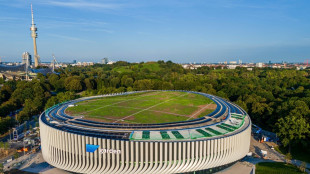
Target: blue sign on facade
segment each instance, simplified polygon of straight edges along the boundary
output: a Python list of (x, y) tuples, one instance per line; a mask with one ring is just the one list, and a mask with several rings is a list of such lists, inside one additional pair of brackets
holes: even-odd
[(91, 152), (92, 153), (96, 151), (99, 147), (99, 145), (96, 145), (86, 144), (86, 152)]

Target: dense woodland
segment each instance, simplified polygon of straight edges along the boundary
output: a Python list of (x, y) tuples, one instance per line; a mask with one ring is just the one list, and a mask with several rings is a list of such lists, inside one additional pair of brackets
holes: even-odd
[[(129, 63), (120, 61), (112, 65), (107, 65), (97, 64), (93, 66), (81, 67), (74, 67), (70, 66), (66, 68), (58, 70), (58, 74), (50, 74), (46, 76), (39, 74), (36, 79), (28, 82), (24, 81), (6, 81), (0, 80), (3, 85), (0, 90), (0, 133), (4, 133), (16, 122), (22, 122), (30, 119), (31, 116), (41, 113), (45, 109), (63, 101), (70, 100), (80, 96), (84, 96), (136, 90), (161, 89), (166, 90), (170, 89), (198, 91), (216, 95), (228, 99), (237, 104), (246, 110), (254, 123), (267, 130), (276, 132), (282, 141), (283, 145), (301, 145), (310, 147), (309, 134), (310, 112), (309, 108), (310, 102), (310, 70), (305, 70), (299, 71), (291, 69), (262, 69), (254, 68), (251, 72), (244, 68), (238, 68), (234, 70), (222, 69), (215, 69), (207, 67), (202, 67), (195, 70), (190, 70), (182, 68), (182, 66), (169, 61), (165, 62), (163, 61), (143, 63)], [(18, 113), (15, 121), (8, 116), (19, 109), (22, 110)]]

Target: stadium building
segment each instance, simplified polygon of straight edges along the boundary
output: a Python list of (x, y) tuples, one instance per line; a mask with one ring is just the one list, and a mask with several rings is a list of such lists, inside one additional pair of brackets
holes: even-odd
[[(212, 113), (202, 117), (183, 121), (150, 124), (140, 123), (131, 124), (123, 122), (125, 120), (120, 120), (120, 122), (106, 122), (95, 120), (84, 119), (82, 114), (79, 116), (71, 116), (66, 110), (75, 106), (82, 102), (107, 98), (115, 96), (129, 96), (145, 92), (147, 91), (138, 91), (81, 98), (56, 105), (46, 110), (40, 117), (40, 129), (41, 143), (43, 158), (50, 164), (58, 168), (68, 171), (80, 173), (193, 173), (211, 173), (236, 162), (245, 156), (249, 151), (251, 131), (251, 120), (245, 111), (238, 106), (222, 98), (203, 93), (187, 91), (178, 91), (178, 92), (194, 94), (209, 98), (216, 106)], [(165, 91), (155, 91), (158, 92), (167, 92)]]

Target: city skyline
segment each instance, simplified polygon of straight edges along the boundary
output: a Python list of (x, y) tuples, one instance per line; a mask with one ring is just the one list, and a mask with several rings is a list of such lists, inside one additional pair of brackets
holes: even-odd
[[(112, 60), (122, 60), (131, 62), (165, 60), (171, 60), (178, 63), (191, 62), (218, 62), (242, 59), (245, 62), (279, 62), (283, 61), (292, 62), (304, 62), (309, 56), (310, 37), (308, 20), (310, 16), (308, 12), (310, 3), (306, 1), (276, 1), (270, 2), (265, 0), (258, 3), (247, 1), (233, 1), (229, 0), (221, 1), (168, 1), (150, 2), (128, 1), (58, 1), (54, 0), (48, 1), (32, 1), (36, 14), (36, 22), (39, 34), (37, 42), (42, 62), (51, 61), (53, 53), (65, 63), (74, 60), (99, 62), (102, 58), (107, 57)], [(0, 1), (0, 25), (2, 29), (0, 33), (1, 40), (0, 55), (5, 61), (20, 61), (21, 53), (28, 51), (33, 56), (32, 39), (28, 28), (31, 23), (30, 8), (30, 1), (15, 0), (10, 2)]]

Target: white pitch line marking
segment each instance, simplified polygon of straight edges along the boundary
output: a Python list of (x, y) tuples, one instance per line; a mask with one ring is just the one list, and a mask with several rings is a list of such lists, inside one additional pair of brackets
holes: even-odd
[(178, 96), (174, 98), (172, 98), (168, 100), (162, 102), (149, 107), (139, 111), (123, 118), (118, 120), (112, 123), (115, 123), (119, 121), (124, 120), (127, 118), (142, 112), (150, 109), (166, 102), (173, 100), (177, 98), (182, 97), (186, 95), (188, 95), (188, 93), (186, 93), (186, 94)]

